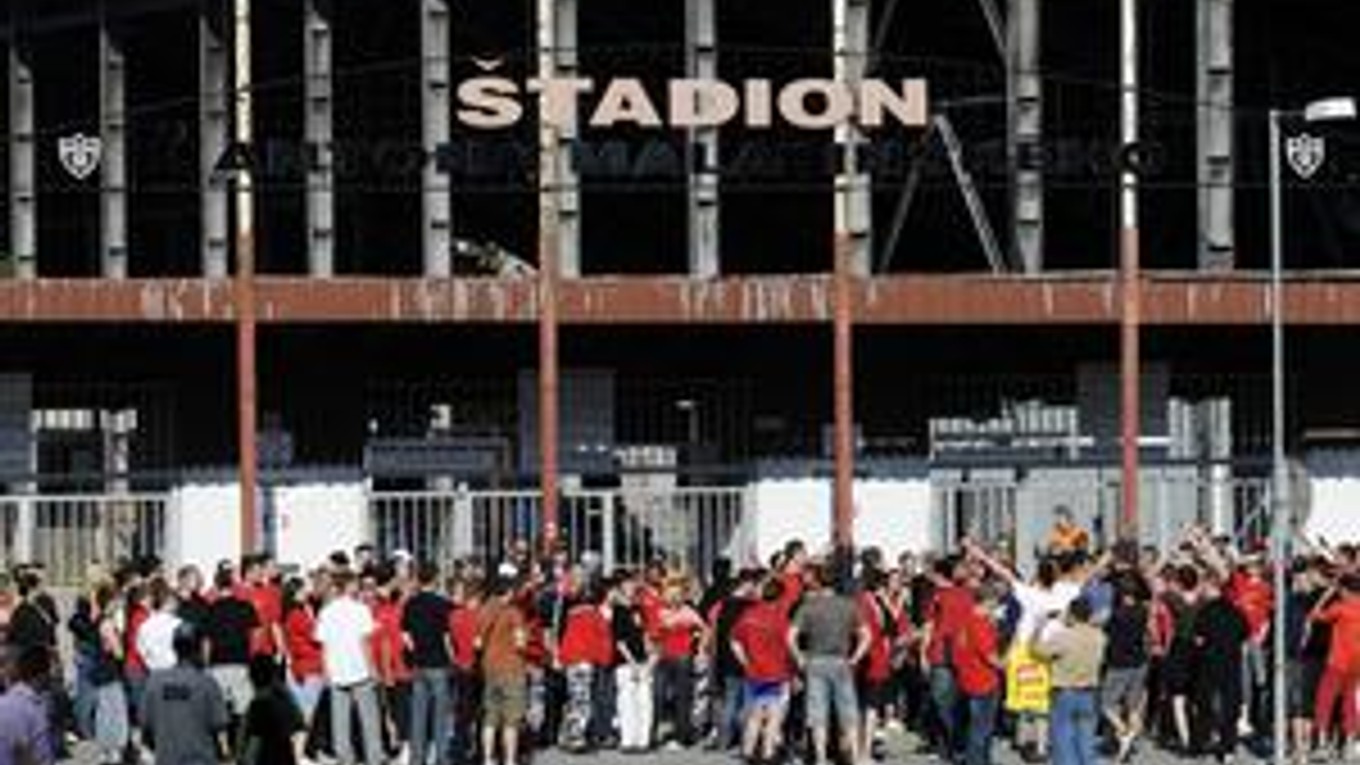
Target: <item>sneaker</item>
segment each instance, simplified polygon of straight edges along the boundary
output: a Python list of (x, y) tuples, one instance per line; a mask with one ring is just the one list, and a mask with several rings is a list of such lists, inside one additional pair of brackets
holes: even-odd
[(669, 752), (678, 752), (683, 751), (685, 747), (677, 740), (670, 740), (664, 747), (664, 751)]

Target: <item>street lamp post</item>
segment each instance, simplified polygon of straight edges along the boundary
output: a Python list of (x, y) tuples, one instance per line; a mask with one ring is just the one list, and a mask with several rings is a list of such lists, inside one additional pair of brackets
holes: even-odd
[(1314, 102), (1300, 112), (1288, 112), (1272, 109), (1269, 114), (1269, 144), (1271, 251), (1270, 301), (1271, 308), (1272, 372), (1272, 480), (1271, 484), (1273, 587), (1277, 601), (1272, 627), (1273, 639), (1273, 760), (1276, 765), (1287, 765), (1287, 719), (1285, 662), (1286, 644), (1287, 556), (1290, 533), (1291, 502), (1288, 465), (1286, 460), (1285, 399), (1284, 363), (1285, 351), (1283, 276), (1282, 122), (1284, 117), (1300, 117), (1307, 122), (1336, 121), (1354, 121), (1357, 115), (1356, 102), (1350, 98), (1333, 98)]

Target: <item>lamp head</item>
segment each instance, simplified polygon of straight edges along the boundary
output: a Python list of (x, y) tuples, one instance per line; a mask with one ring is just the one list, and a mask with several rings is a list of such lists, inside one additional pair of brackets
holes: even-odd
[(1356, 99), (1349, 97), (1335, 97), (1314, 101), (1306, 106), (1304, 112), (1304, 120), (1311, 123), (1318, 122), (1349, 121), (1356, 121), (1358, 112)]

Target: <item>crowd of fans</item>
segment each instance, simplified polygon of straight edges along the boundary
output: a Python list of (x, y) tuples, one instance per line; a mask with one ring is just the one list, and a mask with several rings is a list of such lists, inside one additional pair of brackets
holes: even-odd
[[(91, 572), (88, 587), (63, 620), (36, 567), (21, 567), (0, 588), (4, 694), (0, 696), (0, 763), (48, 763), (80, 739), (94, 746), (102, 763), (293, 765), (297, 763), (518, 763), (540, 750), (646, 752), (656, 748), (734, 750), (747, 762), (863, 763), (885, 756), (884, 740), (906, 729), (936, 758), (963, 765), (989, 765), (996, 747), (1011, 746), (1028, 762), (1092, 765), (1100, 755), (1127, 762), (1149, 746), (1229, 762), (1243, 746), (1269, 745), (1272, 612), (1285, 608), (1291, 751), (1301, 761), (1349, 752), (1360, 725), (1360, 566), (1356, 548), (1296, 545), (1286, 594), (1272, 591), (1270, 561), (1192, 527), (1171, 551), (1121, 543), (1096, 556), (1087, 535), (1061, 510), (1051, 538), (1023, 577), (1003, 544), (985, 548), (966, 539), (952, 555), (885, 558), (874, 549), (814, 554), (795, 541), (761, 567), (721, 561), (703, 581), (661, 559), (638, 570), (602, 571), (597, 559), (572, 560), (561, 550), (538, 555), (521, 542), (494, 561), (421, 562), (400, 551), (381, 561), (370, 548), (337, 554), (305, 576), (282, 575), (267, 555), (219, 563), (207, 582), (194, 566), (167, 573), (154, 561)], [(68, 664), (56, 660), (61, 628), (72, 638)]]

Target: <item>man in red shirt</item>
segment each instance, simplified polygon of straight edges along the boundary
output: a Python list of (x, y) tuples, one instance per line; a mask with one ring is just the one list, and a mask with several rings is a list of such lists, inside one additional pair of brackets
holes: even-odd
[(991, 615), (996, 604), (994, 597), (986, 597), (965, 618), (952, 643), (952, 659), (957, 687), (961, 696), (966, 699), (969, 713), (964, 765), (991, 765), (991, 740), (1000, 700), (1000, 684), (999, 675), (1004, 666), (999, 655), (999, 637)]
[(773, 578), (764, 584), (762, 601), (747, 608), (732, 631), (731, 650), (744, 672), (745, 682), (746, 716), (743, 732), (742, 753), (748, 762), (757, 759), (767, 762), (773, 759), (782, 742), (782, 730), (789, 697), (792, 666), (787, 638), (791, 628), (788, 613), (783, 606), (784, 588), (780, 578)]
[(452, 671), (451, 707), (453, 711), (452, 735), (455, 743), (453, 752), (470, 751), (475, 744), (476, 701), (477, 695), (477, 641), (482, 599), (482, 588), (479, 582), (468, 580), (455, 580), (450, 587), (453, 607), (449, 617), (449, 625)]
[(1331, 625), (1331, 634), (1326, 666), (1317, 690), (1315, 712), (1315, 730), (1320, 739), (1325, 740), (1331, 729), (1334, 710), (1339, 700), (1342, 706), (1342, 732), (1347, 743), (1354, 742), (1360, 722), (1357, 693), (1360, 688), (1360, 575), (1352, 573), (1342, 576), (1339, 593), (1335, 590), (1320, 601), (1318, 607), (1310, 616), (1311, 621)]
[(282, 592), (275, 580), (277, 572), (270, 556), (265, 553), (246, 557), (242, 562), (243, 588), (242, 597), (255, 608), (258, 624), (251, 634), (251, 655), (277, 656), (281, 646), (285, 645), (282, 627)]
[(966, 584), (968, 567), (965, 560), (959, 557), (945, 558), (937, 564), (934, 577), (936, 589), (927, 610), (924, 646), (924, 664), (928, 667), (931, 698), (937, 712), (945, 758), (951, 759), (959, 744), (953, 712), (957, 700), (958, 689), (951, 663), (952, 646), (963, 628), (970, 620), (977, 606), (972, 590)]
[(1250, 720), (1251, 699), (1266, 685), (1266, 643), (1269, 633), (1274, 604), (1274, 594), (1261, 556), (1253, 556), (1245, 559), (1231, 574), (1225, 594), (1242, 616), (1248, 627), (1248, 640), (1246, 648), (1241, 697), (1243, 701), (1239, 719), (1239, 731), (1245, 733), (1251, 729)]
[(658, 618), (660, 658), (657, 669), (658, 697), (663, 703), (657, 707), (660, 722), (670, 721), (672, 734), (672, 748), (689, 747), (693, 742), (692, 728), (693, 718), (694, 674), (693, 658), (701, 641), (705, 625), (697, 610), (686, 601), (688, 582), (682, 576), (668, 583), (665, 592), (665, 602)]

